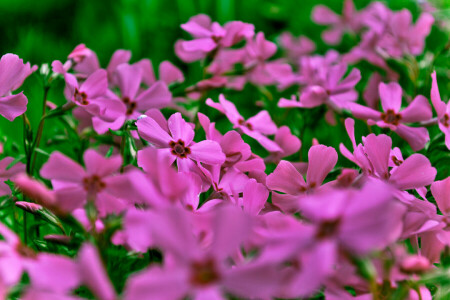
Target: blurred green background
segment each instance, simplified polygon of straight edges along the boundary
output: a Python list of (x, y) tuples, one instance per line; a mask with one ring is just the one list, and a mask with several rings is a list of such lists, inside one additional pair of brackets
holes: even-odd
[[(1, 0), (0, 5), (0, 27), (2, 40), (0, 46), (1, 54), (11, 52), (17, 54), (26, 61), (39, 64), (57, 59), (63, 60), (77, 44), (84, 43), (98, 53), (102, 65), (106, 64), (114, 50), (120, 48), (132, 50), (134, 61), (146, 56), (156, 62), (167, 59), (179, 63), (174, 54), (173, 45), (177, 39), (189, 36), (180, 29), (179, 25), (187, 21), (190, 16), (200, 13), (205, 13), (221, 23), (235, 19), (255, 24), (256, 31), (264, 31), (270, 40), (282, 30), (288, 30), (296, 34), (303, 34), (310, 37), (316, 42), (320, 40), (320, 28), (310, 21), (312, 6), (323, 3), (340, 13), (342, 5), (342, 0), (223, 0), (119, 0), (103, 1), (81, 0), (41, 0), (37, 1), (23, 0)], [(390, 0), (384, 2), (393, 9), (409, 8), (417, 17), (419, 0)], [(439, 8), (439, 14), (448, 16), (450, 0), (431, 0), (432, 4)], [(357, 9), (365, 6), (371, 1), (365, 0), (354, 0)], [(319, 42), (319, 52), (323, 52), (327, 47)]]

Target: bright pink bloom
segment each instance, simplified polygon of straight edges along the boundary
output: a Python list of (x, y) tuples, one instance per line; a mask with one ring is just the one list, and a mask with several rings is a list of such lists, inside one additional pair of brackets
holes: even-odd
[[(316, 243), (332, 242), (344, 250), (357, 255), (364, 255), (376, 249), (381, 249), (387, 246), (398, 238), (402, 231), (402, 217), (406, 208), (399, 202), (394, 200), (393, 191), (389, 186), (379, 181), (368, 182), (360, 191), (344, 190), (318, 194), (305, 198), (301, 205), (302, 214), (316, 226), (316, 232), (315, 237)], [(336, 251), (331, 247), (330, 251)]]
[(79, 274), (82, 284), (86, 285), (95, 296), (100, 300), (113, 300), (117, 299), (117, 297), (113, 286), (109, 279), (102, 262), (97, 250), (92, 244), (86, 243), (81, 247), (77, 258), (77, 262), (79, 267)]
[(191, 34), (194, 38), (194, 40), (188, 41), (178, 41), (175, 46), (175, 51), (180, 58), (181, 59), (186, 62), (190, 62), (204, 58), (212, 51), (222, 47), (230, 47), (242, 40), (251, 38), (254, 34), (254, 25), (245, 23), (238, 21), (232, 21), (227, 23), (222, 27), (216, 22), (212, 22), (208, 15), (200, 14), (190, 18), (188, 22), (181, 25), (181, 28)]
[(280, 45), (287, 53), (287, 57), (292, 63), (297, 64), (301, 56), (307, 55), (313, 52), (316, 47), (314, 43), (308, 38), (303, 36), (295, 37), (289, 32), (283, 32), (279, 38)]
[(410, 54), (417, 56), (423, 52), (425, 43), (425, 39), (431, 31), (431, 27), (434, 22), (434, 19), (432, 15), (427, 13), (422, 13), (414, 26), (412, 23), (412, 17), (411, 12), (407, 9), (403, 9), (398, 12), (392, 12), (388, 20), (386, 32), (382, 35), (378, 45), (394, 57), (401, 57), (405, 54)]
[(322, 33), (322, 38), (327, 44), (335, 45), (340, 43), (344, 32), (348, 31), (354, 33), (361, 29), (362, 26), (361, 21), (361, 13), (356, 12), (353, 1), (351, 0), (345, 0), (343, 6), (342, 12), (342, 16), (338, 15), (327, 7), (322, 5), (318, 5), (314, 7), (312, 14), (312, 20), (318, 24), (325, 25), (330, 25), (333, 27), (331, 29), (327, 30)]
[(281, 148), (273, 141), (266, 137), (266, 135), (276, 134), (277, 128), (267, 111), (261, 111), (256, 115), (246, 120), (239, 114), (235, 105), (229, 101), (221, 94), (219, 97), (219, 103), (215, 103), (212, 99), (207, 99), (206, 104), (218, 110), (222, 113), (225, 114), (234, 127), (240, 129), (245, 134), (257, 140), (263, 147), (272, 152), (277, 151), (281, 151)]
[[(293, 107), (310, 108), (326, 104), (333, 109), (339, 109), (343, 108), (350, 102), (356, 101), (358, 94), (355, 87), (361, 78), (360, 71), (355, 67), (347, 77), (343, 78), (347, 70), (347, 65), (343, 63), (332, 65), (327, 65), (325, 60), (318, 65), (314, 65), (312, 58), (308, 64), (311, 64), (312, 70), (305, 70), (301, 80), (308, 84), (302, 91), (300, 97), (300, 101), (281, 99), (278, 104), (279, 107)], [(312, 76), (309, 76), (309, 72), (316, 73)]]
[(426, 186), (432, 183), (437, 173), (436, 169), (432, 167), (430, 162), (424, 155), (415, 153), (402, 162), (397, 160), (393, 160), (397, 162), (396, 167), (389, 170), (389, 166), (391, 159), (391, 153), (392, 141), (390, 137), (385, 135), (379, 135), (369, 134), (364, 141), (364, 151), (365, 155), (370, 162), (372, 167), (369, 171), (370, 174), (384, 180), (386, 180), (400, 190), (405, 190), (419, 188)]
[(275, 135), (274, 141), (279, 145), (282, 150), (281, 151), (273, 152), (264, 160), (267, 162), (273, 162), (278, 163), (283, 158), (291, 155), (299, 151), (301, 147), (301, 142), (296, 136), (292, 134), (290, 128), (286, 126), (281, 126), (277, 131)]
[(299, 199), (308, 193), (319, 188), (327, 175), (333, 168), (336, 164), (338, 159), (336, 149), (322, 145), (318, 145), (310, 148), (308, 155), (308, 167), (306, 175), (306, 183), (303, 177), (295, 167), (288, 161), (281, 161), (276, 168), (273, 173), (268, 176), (266, 182), (268, 187), (272, 190), (281, 192), (285, 194), (272, 193), (272, 202), (282, 210), (290, 213), (299, 211)]
[[(292, 73), (292, 69), (290, 65), (278, 60), (272, 61), (266, 61), (276, 53), (277, 47), (275, 43), (266, 40), (263, 32), (259, 32), (254, 39), (249, 39), (245, 47), (246, 52), (246, 56), (244, 59), (244, 67), (247, 69), (246, 76), (248, 80), (256, 85), (270, 85), (278, 83), (286, 87), (291, 81)], [(288, 83), (284, 82), (288, 80)]]
[(446, 104), (441, 99), (437, 83), (435, 70), (431, 75), (432, 77), (431, 100), (437, 114), (438, 122), (439, 129), (444, 133), (445, 137), (445, 143), (448, 149), (450, 149), (450, 102)]
[(422, 253), (432, 262), (438, 262), (440, 258), (441, 253), (446, 246), (450, 246), (450, 197), (450, 177), (446, 178), (446, 179), (432, 183), (431, 187), (431, 191), (442, 214), (442, 226), (436, 230), (425, 232), (420, 235), (422, 240)]
[(202, 141), (198, 143), (193, 142), (194, 132), (192, 126), (183, 119), (180, 113), (175, 113), (169, 118), (168, 122), (159, 123), (150, 116), (137, 121), (138, 132), (143, 138), (151, 143), (161, 151), (165, 155), (170, 158), (170, 162), (177, 160), (177, 164), (180, 171), (189, 171), (193, 164), (192, 160), (212, 165), (217, 164), (221, 165), (225, 161), (225, 157), (218, 143), (210, 140)]
[(120, 114), (122, 108), (122, 104), (121, 102), (107, 97), (108, 85), (107, 74), (105, 70), (99, 69), (93, 73), (80, 85), (73, 74), (66, 73), (64, 76), (66, 83), (65, 95), (68, 100), (73, 102), (91, 115), (100, 117), (108, 121), (115, 120)]
[(117, 100), (115, 103), (119, 107), (120, 113), (114, 121), (110, 122), (105, 121), (100, 117), (93, 117), (93, 126), (97, 133), (104, 134), (108, 129), (117, 130), (121, 128), (126, 119), (136, 119), (146, 111), (152, 108), (162, 108), (168, 106), (172, 98), (167, 86), (164, 82), (160, 81), (156, 82), (149, 88), (145, 90), (139, 90), (143, 79), (143, 69), (137, 64), (132, 65), (122, 64), (116, 67), (115, 75), (116, 81), (121, 93), (120, 96), (115, 94), (110, 94), (110, 98)]
[(183, 210), (173, 208), (154, 212), (147, 218), (148, 226), (154, 245), (163, 250), (165, 255), (172, 257), (172, 263), (166, 262), (163, 267), (152, 267), (131, 277), (126, 288), (125, 299), (144, 299), (153, 298), (176, 299), (190, 296), (200, 299), (222, 299), (222, 294), (226, 292), (245, 298), (259, 298), (270, 297), (277, 288), (276, 267), (273, 263), (251, 260), (242, 264), (233, 265), (228, 258), (238, 251), (240, 245), (248, 238), (251, 231), (252, 223), (250, 217), (242, 212), (239, 208), (230, 206), (221, 206), (213, 212), (205, 214), (202, 218), (209, 217), (204, 225), (213, 236), (207, 244), (192, 234), (196, 222), (192, 215)]
[[(127, 174), (117, 174), (122, 164), (122, 157), (117, 155), (107, 159), (92, 149), (85, 151), (83, 158), (86, 166), (86, 170), (77, 163), (59, 152), (54, 152), (43, 166), (40, 173), (42, 177), (46, 178), (51, 180), (55, 191), (61, 190), (66, 191), (70, 194), (72, 192), (83, 196), (76, 201), (77, 206), (72, 208), (73, 209), (82, 207), (86, 201), (94, 201), (99, 213), (102, 217), (112, 213), (118, 214), (126, 208), (129, 204), (125, 199), (129, 199), (133, 193)], [(66, 189), (71, 187), (71, 191)]]
[(418, 95), (405, 109), (401, 110), (402, 94), (402, 89), (398, 83), (392, 82), (388, 84), (380, 83), (379, 88), (379, 92), (384, 113), (355, 103), (348, 104), (348, 107), (356, 118), (368, 120), (368, 124), (390, 129), (394, 131), (401, 137), (406, 140), (415, 152), (423, 148), (429, 139), (428, 131), (424, 128), (409, 127), (403, 124), (430, 120), (432, 116), (431, 107), (428, 101), (424, 96)]
[(17, 117), (23, 114), (27, 109), (27, 105), (28, 101), (23, 92), (13, 95), (12, 92), (18, 89), (29, 75), (37, 69), (33, 67), (30, 67), (30, 63), (24, 64), (22, 59), (21, 59), (16, 55), (8, 53), (2, 56), (0, 60), (0, 114), (11, 122)]
[(11, 194), (11, 191), (9, 187), (5, 182), (5, 181), (10, 180), (12, 180), (16, 175), (25, 171), (25, 165), (22, 163), (17, 163), (13, 165), (9, 168), (7, 167), (14, 161), (14, 157), (6, 157), (0, 160), (0, 196), (2, 196)]

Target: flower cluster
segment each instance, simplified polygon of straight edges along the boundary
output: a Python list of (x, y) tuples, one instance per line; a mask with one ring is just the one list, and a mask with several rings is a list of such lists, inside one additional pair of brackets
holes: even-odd
[[(393, 11), (378, 1), (357, 12), (351, 0), (344, 0), (342, 16), (319, 4), (312, 12), (312, 21), (327, 26), (321, 37), (328, 44), (337, 45), (349, 34), (359, 41), (344, 54), (331, 49), (323, 55), (311, 53), (317, 48), (310, 39), (283, 33), (277, 40), (286, 55), (277, 55), (278, 45), (246, 22), (232, 21), (222, 25), (201, 14), (192, 17), (180, 27), (193, 38), (175, 42), (175, 53), (184, 62), (202, 61), (202, 79), (186, 79), (181, 69), (167, 60), (160, 63), (156, 77), (151, 60), (131, 61), (131, 51), (116, 50), (105, 69), (101, 67), (96, 53), (81, 43), (63, 61), (53, 61), (51, 69), (32, 67), (11, 53), (0, 59), (0, 115), (11, 121), (20, 116), (24, 119), (24, 155), (15, 154), (13, 145), (6, 140), (0, 165), (0, 236), (0, 298), (19, 297), (26, 300), (95, 298), (100, 300), (189, 299), (281, 299), (323, 297), (327, 299), (431, 299), (433, 295), (447, 297), (450, 250), (450, 185), (448, 152), (450, 148), (450, 106), (440, 98), (437, 73), (430, 68), (412, 70), (412, 74), (424, 71), (430, 84), (421, 86), (425, 96), (400, 85), (403, 74), (396, 67), (418, 60), (435, 19), (428, 13), (422, 13), (414, 24), (409, 10)], [(38, 127), (33, 129), (26, 115), (28, 100), (23, 92), (13, 94), (33, 72), (44, 80), (44, 110)], [(49, 119), (59, 119), (65, 128), (59, 133), (69, 141), (61, 148), (55, 138), (44, 141)], [(323, 118), (331, 135), (347, 137), (335, 146), (314, 133)], [(47, 93), (58, 81), (64, 87), (61, 106), (51, 103)], [(255, 88), (259, 100), (239, 98), (243, 90)], [(360, 94), (359, 82), (368, 78), (366, 90)], [(355, 64), (362, 60), (369, 62), (367, 71)]]

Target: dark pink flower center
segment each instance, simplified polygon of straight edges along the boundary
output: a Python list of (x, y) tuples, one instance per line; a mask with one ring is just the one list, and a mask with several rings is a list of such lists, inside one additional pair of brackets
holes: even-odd
[(239, 119), (238, 122), (239, 125), (247, 127), (249, 130), (253, 130), (253, 128), (252, 124), (249, 123), (242, 119)]
[(334, 235), (337, 233), (340, 223), (340, 219), (335, 219), (337, 220), (331, 220), (325, 221), (320, 224), (318, 229), (316, 233), (316, 238), (319, 239), (323, 239)]
[(172, 141), (169, 144), (172, 150), (171, 151), (172, 154), (177, 156), (181, 158), (186, 158), (188, 154), (192, 153), (191, 152), (190, 148), (185, 146), (185, 143), (181, 139), (176, 142)]
[(384, 122), (389, 124), (398, 125), (400, 120), (402, 119), (401, 115), (396, 113), (394, 110), (390, 109), (389, 108), (386, 112), (381, 114), (381, 118)]
[(191, 267), (191, 275), (190, 280), (191, 284), (199, 286), (203, 286), (208, 285), (220, 279), (220, 275), (216, 267), (214, 259), (206, 259), (208, 260), (192, 262)]
[(391, 158), (393, 162), (396, 166), (400, 166), (403, 162), (403, 161), (398, 159), (394, 156), (391, 157)]
[(86, 191), (94, 193), (97, 193), (103, 190), (106, 186), (106, 185), (98, 175), (93, 175), (90, 177), (85, 177), (83, 180), (83, 186)]
[(79, 90), (77, 89), (75, 89), (74, 97), (75, 101), (82, 105), (86, 105), (89, 104), (89, 101), (87, 101), (87, 94), (84, 92), (79, 92)]
[(450, 127), (450, 119), (449, 114), (446, 113), (440, 120), (440, 121), (446, 128)]
[(312, 182), (306, 186), (301, 186), (299, 189), (300, 192), (305, 192), (309, 190), (314, 189), (316, 187), (316, 183), (314, 182)]
[(127, 115), (131, 115), (134, 111), (135, 110), (137, 105), (136, 102), (130, 100), (129, 97), (123, 97), (122, 100), (122, 102), (126, 105), (127, 109), (126, 113)]
[(26, 258), (36, 259), (37, 257), (37, 253), (32, 249), (25, 245), (21, 243), (18, 243), (15, 249), (18, 254), (23, 257)]

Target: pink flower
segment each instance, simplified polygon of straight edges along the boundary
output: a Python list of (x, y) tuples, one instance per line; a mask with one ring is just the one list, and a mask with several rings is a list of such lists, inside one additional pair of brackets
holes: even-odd
[(61, 190), (67, 192), (67, 194), (75, 193), (77, 196), (76, 206), (71, 209), (80, 208), (87, 200), (94, 202), (101, 217), (114, 213), (118, 214), (126, 208), (129, 204), (125, 199), (129, 199), (130, 195), (134, 195), (129, 182), (127, 174), (114, 175), (119, 171), (122, 164), (122, 158), (117, 155), (110, 158), (105, 158), (94, 150), (90, 149), (85, 152), (83, 157), (86, 166), (86, 170), (81, 166), (66, 156), (58, 152), (54, 152), (43, 166), (40, 172), (41, 176), (51, 180), (55, 191)]
[(276, 265), (255, 259), (239, 264), (232, 264), (228, 258), (238, 251), (239, 247), (250, 235), (252, 224), (251, 219), (238, 208), (231, 206), (222, 206), (202, 217), (208, 220), (204, 225), (212, 235), (211, 241), (206, 244), (193, 234), (195, 219), (185, 211), (173, 208), (154, 212), (147, 218), (148, 226), (154, 245), (163, 250), (165, 257), (171, 256), (171, 263), (167, 262), (161, 267), (153, 266), (131, 277), (127, 284), (125, 295), (125, 299), (146, 299), (150, 298), (175, 299), (191, 296), (200, 299), (221, 299), (226, 292), (245, 298), (259, 298), (270, 297), (277, 288)]
[(113, 300), (117, 298), (114, 288), (111, 283), (106, 272), (97, 249), (91, 244), (85, 243), (81, 248), (78, 254), (77, 261), (81, 283), (89, 287), (90, 291), (95, 295), (97, 299), (102, 300)]
[(17, 117), (23, 114), (27, 109), (27, 105), (28, 101), (23, 92), (13, 95), (12, 92), (18, 89), (29, 75), (37, 69), (34, 67), (30, 67), (30, 63), (24, 64), (22, 59), (21, 59), (16, 55), (8, 53), (2, 56), (0, 60), (0, 114), (11, 122)]
[(343, 6), (342, 12), (342, 16), (338, 15), (332, 11), (327, 7), (322, 5), (318, 5), (314, 7), (312, 14), (312, 20), (318, 24), (325, 25), (331, 25), (332, 28), (323, 32), (322, 35), (323, 40), (327, 43), (333, 45), (339, 44), (341, 41), (343, 33), (347, 31), (352, 32), (356, 32), (362, 27), (361, 20), (361, 13), (357, 13), (352, 0), (345, 0)]
[(14, 157), (6, 157), (0, 160), (0, 196), (9, 195), (11, 194), (11, 191), (9, 187), (4, 181), (11, 180), (20, 173), (25, 172), (25, 166), (24, 164), (19, 162), (13, 165), (9, 168), (7, 167), (14, 161)]
[(170, 163), (176, 160), (180, 171), (189, 171), (193, 164), (192, 160), (212, 165), (217, 164), (221, 165), (225, 161), (225, 157), (218, 143), (213, 141), (207, 140), (197, 143), (193, 142), (194, 135), (194, 131), (190, 124), (183, 119), (180, 113), (175, 113), (169, 118), (168, 122), (159, 123), (151, 117), (143, 118), (137, 121), (138, 132), (143, 138), (151, 143), (158, 148), (161, 153), (170, 158)]
[[(376, 249), (381, 249), (387, 246), (398, 238), (402, 231), (402, 217), (406, 208), (399, 202), (394, 200), (393, 191), (390, 187), (379, 181), (372, 181), (364, 185), (362, 189), (357, 191), (349, 190), (334, 191), (315, 195), (305, 198), (301, 205), (301, 213), (316, 226), (316, 232), (314, 238), (316, 243), (332, 243), (344, 250), (356, 255), (364, 255)], [(332, 246), (329, 250), (332, 257), (331, 251), (337, 251)]]
[[(361, 78), (360, 70), (354, 68), (347, 77), (343, 78), (347, 70), (347, 66), (344, 62), (332, 65), (328, 65), (326, 59), (322, 61), (319, 60), (319, 64), (314, 63), (312, 58), (308, 64), (311, 64), (312, 70), (304, 69), (301, 81), (306, 81), (307, 85), (302, 91), (300, 97), (300, 101), (283, 99), (279, 100), (278, 107), (293, 107), (310, 108), (326, 104), (333, 109), (338, 110), (343, 108), (350, 102), (356, 101), (358, 94), (355, 87)], [(313, 73), (310, 77), (309, 72)]]
[(285, 194), (272, 193), (272, 202), (283, 211), (291, 213), (299, 211), (299, 199), (307, 193), (319, 189), (326, 176), (333, 168), (337, 162), (337, 153), (335, 149), (331, 147), (327, 147), (323, 145), (318, 145), (310, 148), (308, 155), (308, 167), (306, 175), (306, 183), (303, 177), (295, 167), (290, 162), (282, 160), (277, 166), (273, 173), (268, 176), (266, 182), (268, 187), (272, 190), (281, 192)]
[(450, 224), (450, 177), (446, 178), (446, 179), (432, 183), (431, 187), (431, 191), (442, 214), (442, 226), (421, 234), (422, 244), (422, 253), (432, 262), (438, 262), (441, 254), (445, 247), (450, 245), (450, 232), (449, 228)]
[(107, 74), (105, 70), (99, 69), (93, 73), (80, 85), (74, 75), (67, 73), (64, 76), (66, 83), (65, 95), (67, 99), (71, 101), (93, 116), (98, 116), (108, 121), (115, 120), (120, 113), (122, 105), (119, 101), (112, 99), (108, 99), (107, 95), (108, 87)]
[(378, 45), (394, 57), (400, 57), (407, 53), (416, 56), (422, 53), (425, 45), (425, 39), (431, 31), (431, 27), (434, 22), (434, 19), (432, 15), (427, 13), (422, 13), (414, 26), (412, 23), (412, 17), (411, 12), (407, 9), (403, 9), (398, 12), (392, 12), (387, 24), (387, 31), (382, 35)]
[(181, 25), (181, 28), (191, 34), (194, 38), (194, 40), (188, 41), (178, 41), (175, 46), (175, 51), (180, 58), (181, 59), (186, 62), (191, 62), (196, 60), (203, 59), (206, 55), (219, 47), (230, 47), (242, 40), (250, 38), (254, 35), (254, 25), (245, 23), (238, 21), (232, 21), (225, 24), (224, 27), (220, 26), (217, 22), (212, 22), (208, 15), (200, 14), (190, 18), (188, 22)]
[(283, 158), (291, 155), (299, 151), (301, 147), (301, 142), (296, 136), (292, 134), (290, 129), (286, 126), (281, 126), (277, 131), (275, 135), (274, 141), (279, 145), (282, 150), (281, 151), (273, 152), (264, 160), (267, 162), (273, 162), (277, 163)]
[(292, 63), (297, 64), (301, 56), (307, 55), (314, 51), (316, 47), (314, 43), (308, 38), (303, 36), (295, 37), (289, 32), (285, 32), (281, 34), (279, 39), (280, 45), (287, 53), (288, 58)]
[[(248, 81), (258, 85), (269, 85), (277, 83), (281, 84), (283, 86), (287, 86), (291, 83), (292, 69), (290, 65), (277, 60), (273, 61), (266, 61), (276, 53), (277, 47), (275, 43), (266, 40), (263, 32), (259, 32), (254, 39), (249, 39), (245, 47), (246, 53), (244, 60), (244, 67), (247, 69), (246, 74)], [(288, 83), (284, 82), (288, 80)]]
[[(364, 138), (364, 146), (360, 146), (356, 147), (355, 155), (353, 158), (359, 165), (364, 166), (366, 171), (371, 175), (387, 181), (400, 190), (417, 189), (428, 185), (432, 183), (437, 173), (436, 169), (432, 167), (429, 161), (424, 155), (416, 153), (412, 155), (403, 161), (392, 155), (391, 149), (392, 145), (392, 141), (390, 137), (386, 135), (377, 135), (371, 134)], [(395, 167), (389, 170), (389, 165), (393, 163)]]
[(221, 94), (219, 97), (219, 103), (212, 102), (212, 99), (207, 99), (206, 104), (218, 110), (222, 113), (226, 115), (234, 127), (240, 129), (245, 134), (255, 139), (265, 148), (269, 151), (279, 151), (282, 149), (277, 144), (265, 136), (267, 135), (276, 134), (277, 128), (267, 111), (261, 111), (256, 115), (246, 120), (240, 115), (233, 103), (229, 101)]
[(435, 70), (431, 75), (432, 77), (431, 100), (437, 114), (438, 122), (439, 129), (444, 133), (445, 137), (445, 143), (448, 149), (450, 149), (450, 102), (446, 104), (441, 99), (438, 88)]
[(423, 148), (429, 139), (428, 131), (424, 128), (416, 128), (403, 125), (403, 123), (411, 123), (430, 120), (432, 116), (431, 107), (427, 100), (424, 96), (418, 95), (405, 109), (401, 110), (402, 94), (402, 89), (398, 83), (392, 82), (388, 84), (380, 83), (379, 88), (379, 92), (384, 113), (355, 103), (348, 104), (348, 107), (356, 118), (368, 120), (368, 124), (390, 129), (394, 131), (401, 137), (406, 140), (415, 152)]
[(118, 107), (119, 113), (112, 122), (108, 122), (97, 116), (93, 117), (93, 126), (97, 133), (104, 134), (108, 129), (117, 130), (121, 128), (126, 119), (136, 119), (144, 112), (152, 108), (162, 108), (168, 106), (172, 98), (167, 86), (164, 82), (160, 81), (156, 82), (149, 88), (145, 90), (139, 90), (143, 79), (143, 72), (142, 67), (136, 64), (132, 65), (122, 64), (115, 69), (115, 75), (116, 81), (122, 95), (110, 94), (110, 98), (117, 100), (115, 102)]

